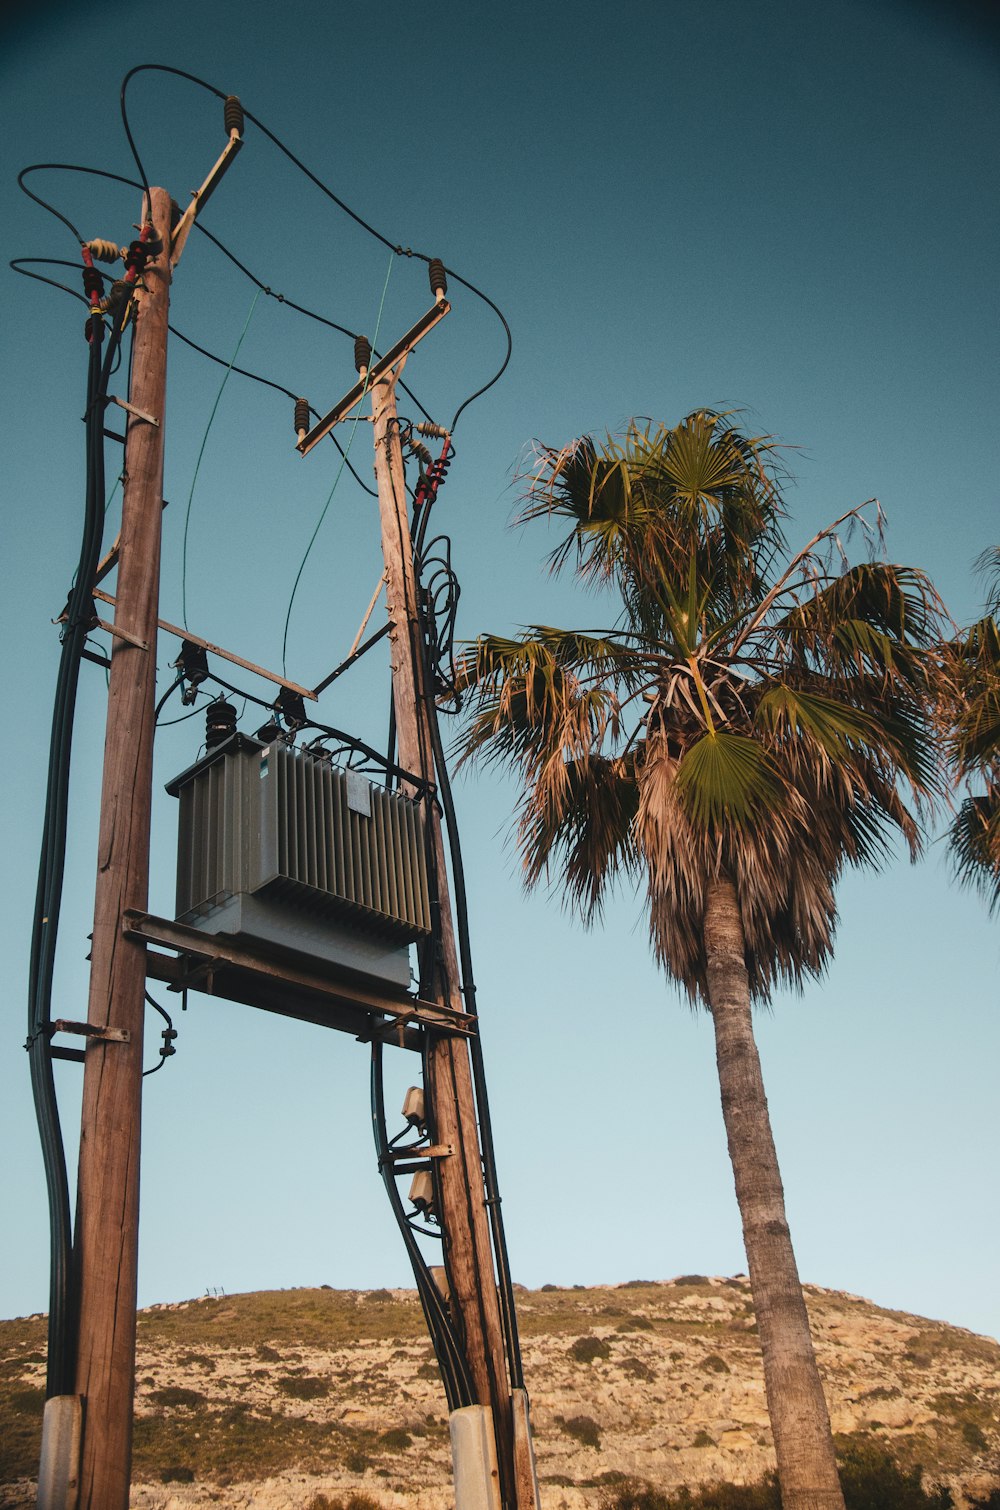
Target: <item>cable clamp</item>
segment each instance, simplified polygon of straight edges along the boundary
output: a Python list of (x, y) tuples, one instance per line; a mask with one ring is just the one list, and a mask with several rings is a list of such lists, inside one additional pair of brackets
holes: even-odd
[(127, 1043), (131, 1041), (130, 1030), (88, 1023), (75, 1022), (63, 1019), (57, 1019), (49, 1025), (47, 1030), (49, 1034), (62, 1033), (74, 1034), (98, 1041), (106, 1042)]
[(380, 1160), (380, 1164), (391, 1163), (395, 1161), (441, 1159), (453, 1156), (455, 1148), (450, 1144), (436, 1144), (425, 1146), (414, 1147), (412, 1146), (388, 1151)]

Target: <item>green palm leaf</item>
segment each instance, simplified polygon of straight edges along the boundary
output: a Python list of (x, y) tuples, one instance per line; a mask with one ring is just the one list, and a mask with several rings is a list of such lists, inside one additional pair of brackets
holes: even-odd
[(676, 782), (685, 810), (693, 823), (703, 828), (717, 830), (730, 825), (743, 827), (776, 803), (780, 795), (780, 783), (761, 745), (747, 736), (721, 731), (704, 735), (688, 749), (678, 766)]

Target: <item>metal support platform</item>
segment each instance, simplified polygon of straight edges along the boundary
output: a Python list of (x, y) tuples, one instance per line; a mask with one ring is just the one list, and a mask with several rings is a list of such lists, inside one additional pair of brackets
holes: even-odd
[(422, 1027), (440, 1035), (469, 1037), (476, 1032), (476, 1018), (439, 1004), (388, 988), (381, 990), (277, 949), (265, 950), (222, 934), (208, 934), (185, 924), (130, 909), (123, 914), (122, 931), (127, 937), (174, 951), (171, 955), (147, 948), (147, 975), (176, 991), (194, 990), (348, 1033), (365, 1042), (377, 1039), (413, 1049), (420, 1048), (420, 1035), (412, 1030)]

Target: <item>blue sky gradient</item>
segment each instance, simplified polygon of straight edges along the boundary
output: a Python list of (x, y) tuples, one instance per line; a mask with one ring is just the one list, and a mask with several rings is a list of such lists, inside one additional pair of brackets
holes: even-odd
[[(577, 4), (324, 6), (296, 25), (261, 3), (178, 4), (130, 26), (109, 5), (37, 7), (6, 30), (2, 69), (6, 116), (0, 189), (7, 256), (79, 257), (71, 234), (16, 190), (16, 172), (31, 162), (73, 162), (135, 176), (117, 105), (121, 76), (142, 61), (170, 63), (239, 96), (345, 201), (394, 242), (440, 256), (502, 306), (515, 338), (507, 374), (459, 420), (456, 460), (435, 519), (453, 538), (463, 637), (533, 622), (601, 624), (605, 607), (546, 575), (547, 529), (510, 527), (533, 437), (555, 445), (643, 414), (671, 422), (698, 405), (742, 408), (747, 426), (785, 442), (792, 547), (852, 504), (877, 495), (887, 514), (889, 555), (930, 570), (958, 622), (977, 614), (976, 555), (998, 542), (997, 37), (976, 8), (914, 3)], [(802, 1277), (997, 1335), (997, 933), (979, 899), (956, 891), (934, 836), (924, 862), (844, 879), (837, 956), (824, 981), (760, 1014), (760, 1047)], [(590, 934), (542, 893), (524, 898), (508, 833), (515, 792), (494, 775), (458, 782), (487, 1065), (514, 1275), (521, 1283), (591, 1283), (745, 1269), (706, 1017), (693, 1015), (650, 962), (639, 900), (622, 895)], [(369, 1287), (410, 1281), (370, 1147), (366, 1050), (348, 1038), (193, 995), (172, 1062), (146, 1085), (140, 1301), (301, 1284)], [(64, 294), (6, 272), (4, 427), (8, 766), (2, 931), (8, 983), (0, 1058), (5, 1228), (0, 1315), (42, 1310), (48, 1293), (45, 1201), (23, 1043), (26, 967), (60, 611), (75, 562), (83, 493), (84, 309)], [(296, 457), (290, 400), (233, 376), (192, 479), (223, 371), (175, 340), (170, 349), (162, 616), (180, 622), (183, 520), (191, 498), (186, 596), (193, 630), (276, 669), (291, 586), (336, 471), (333, 447)], [(371, 335), (390, 256), (248, 127), (245, 146), (204, 220), (272, 290)], [(374, 503), (345, 475), (304, 572), (289, 632), (289, 675), (312, 686), (347, 651), (381, 569)], [(84, 667), (73, 775), (70, 858), (57, 978), (59, 1015), (84, 1015), (105, 698), (100, 670)], [(184, 204), (223, 146), (221, 106), (183, 80), (145, 72), (129, 88), (130, 117), (148, 175)], [(328, 408), (353, 382), (351, 342), (262, 296), (251, 316), (239, 363)], [(404, 378), (443, 422), (503, 359), (504, 335), (488, 308), (453, 284), (453, 312), (411, 358)], [(255, 290), (205, 239), (193, 234), (174, 280), (172, 318), (179, 330), (229, 360), (247, 320)], [(62, 171), (29, 180), (86, 232), (127, 241), (140, 207), (134, 191)], [(162, 785), (197, 756), (199, 719), (165, 729), (158, 740), (151, 908), (171, 914), (176, 812)], [(322, 718), (384, 742), (387, 659), (375, 654), (323, 698)], [(394, 257), (382, 322), (385, 345), (428, 306), (424, 264)], [(79, 1068), (57, 1069), (72, 1166), (78, 1122)], [(370, 434), (362, 426), (351, 458), (368, 478)], [(164, 638), (158, 657), (163, 688), (177, 645)], [(411, 1066), (390, 1069), (399, 1101)]]

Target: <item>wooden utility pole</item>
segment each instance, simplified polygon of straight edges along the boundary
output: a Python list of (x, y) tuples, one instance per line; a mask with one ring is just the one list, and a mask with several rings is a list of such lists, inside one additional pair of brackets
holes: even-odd
[[(435, 1141), (453, 1146), (454, 1154), (437, 1162), (446, 1263), (453, 1302), (479, 1404), (492, 1409), (504, 1497), (509, 1506), (518, 1503), (513, 1464), (513, 1435), (510, 1390), (507, 1376), (499, 1302), (487, 1213), (469, 1049), (463, 1037), (434, 1038), (428, 1056), (428, 1101), (434, 1120)], [(417, 599), (417, 592), (395, 397), (396, 374), (390, 374), (373, 384), (372, 399), (375, 465), (386, 576), (393, 694), (400, 766), (433, 783), (434, 768)], [(440, 908), (440, 937), (444, 969), (437, 983), (438, 998), (453, 1010), (464, 1011), (457, 948), (449, 896), (443, 832), (437, 808), (430, 802), (427, 809)]]
[(165, 189), (152, 189), (149, 215), (164, 250), (144, 268), (134, 342), (113, 646), (111, 658), (88, 1020), (94, 1031), (87, 1044), (84, 1071), (75, 1250), (79, 1311), (76, 1389), (83, 1401), (79, 1510), (127, 1510), (130, 1479), (136, 1322), (142, 1050), (146, 966), (145, 945), (122, 934), (123, 912), (147, 907), (161, 520), (172, 202)]

